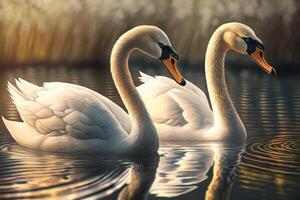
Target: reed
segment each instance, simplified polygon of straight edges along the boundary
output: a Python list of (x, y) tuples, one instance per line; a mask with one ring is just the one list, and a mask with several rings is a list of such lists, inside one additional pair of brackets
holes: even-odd
[(139, 1), (129, 0), (112, 1), (108, 0), (67, 0), (63, 1), (57, 0), (48, 1), (44, 0), (0, 0), (0, 63), (24, 64), (29, 63), (64, 63), (93, 62), (108, 62), (112, 46), (121, 33), (137, 25), (144, 24), (156, 25), (164, 29), (172, 41), (173, 45), (183, 58), (191, 62), (197, 62), (204, 58), (205, 49), (210, 36), (220, 24), (231, 21), (240, 21), (254, 28), (258, 35), (265, 41), (267, 57), (278, 62), (297, 63), (300, 50), (300, 31), (299, 26), (300, 22), (299, 1), (295, 0), (270, 0), (264, 1), (254, 0), (250, 1), (222, 0), (190, 0), (186, 1), (176, 0), (143, 0)]

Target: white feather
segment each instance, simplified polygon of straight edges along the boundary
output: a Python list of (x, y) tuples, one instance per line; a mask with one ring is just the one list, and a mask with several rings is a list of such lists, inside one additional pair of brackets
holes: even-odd
[[(18, 87), (23, 89), (19, 90), (10, 83), (8, 83), (8, 88), (13, 100), (22, 119), (25, 123), (14, 122), (5, 120), (7, 127), (15, 139), (22, 145), (32, 148), (36, 148), (37, 143), (42, 142), (38, 140), (33, 140), (24, 142), (24, 130), (35, 130), (32, 134), (37, 134), (44, 135), (49, 142), (48, 138), (56, 136), (57, 140), (53, 143), (62, 142), (60, 138), (73, 138), (79, 140), (109, 140), (114, 138), (125, 137), (129, 133), (124, 132), (122, 124), (127, 123), (126, 127), (128, 127), (129, 118), (124, 111), (120, 112), (118, 117), (109, 109), (109, 107), (115, 110), (122, 110), (106, 98), (105, 104), (101, 101), (104, 97), (89, 89), (82, 87), (64, 83), (48, 83), (43, 87), (39, 87), (26, 81), (20, 79), (17, 83)], [(44, 150), (51, 150), (50, 146), (55, 147), (55, 151), (59, 150), (55, 144), (47, 145)], [(127, 119), (123, 121), (117, 121), (121, 116)], [(96, 147), (94, 151), (98, 151)], [(24, 127), (21, 129), (18, 127)], [(62, 141), (67, 142), (67, 140)]]
[[(24, 123), (9, 121), (3, 118), (3, 120), (10, 133), (19, 144), (33, 149), (49, 151), (53, 151), (107, 154), (144, 154), (155, 153), (158, 149), (159, 144), (156, 130), (151, 119), (145, 109), (144, 105), (133, 84), (127, 64), (128, 58), (134, 47), (139, 46), (140, 51), (145, 52), (152, 57), (156, 57), (161, 54), (161, 49), (157, 47), (157, 41), (161, 41), (170, 46), (169, 40), (164, 32), (155, 26), (139, 26), (127, 32), (121, 36), (112, 49), (111, 58), (111, 72), (117, 88), (129, 115), (117, 105), (105, 97), (87, 88), (71, 84), (57, 82), (51, 83), (46, 83), (41, 87), (37, 86), (22, 79), (16, 80), (17, 88), (8, 82), (8, 89)], [(149, 44), (142, 44), (146, 42)]]
[(147, 80), (137, 88), (142, 97), (149, 112), (157, 128), (159, 137), (162, 140), (185, 140), (185, 133), (190, 135), (191, 134), (185, 131), (192, 130), (204, 129), (213, 125), (213, 114), (210, 108), (207, 98), (203, 92), (193, 84), (187, 81), (187, 83), (184, 87), (178, 84), (173, 80), (169, 78), (160, 76), (154, 77), (142, 73), (142, 77), (147, 77)]

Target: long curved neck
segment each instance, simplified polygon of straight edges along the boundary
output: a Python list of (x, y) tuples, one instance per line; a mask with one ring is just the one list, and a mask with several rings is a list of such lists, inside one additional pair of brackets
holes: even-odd
[(235, 128), (245, 129), (234, 107), (231, 99), (228, 92), (225, 79), (225, 74), (224, 63), (226, 54), (229, 49), (227, 45), (223, 39), (223, 31), (217, 30), (213, 35), (210, 40), (208, 46), (206, 54), (205, 63), (205, 72), (206, 76), (209, 95), (211, 102), (214, 115), (215, 125), (218, 126), (232, 128), (237, 129)]
[(146, 145), (148, 149), (145, 149), (151, 153), (156, 152), (158, 148), (158, 139), (157, 135), (156, 130), (149, 115), (141, 98), (136, 89), (134, 84), (129, 70), (128, 61), (129, 56), (132, 51), (137, 48), (133, 37), (127, 36), (125, 34), (117, 41), (113, 48), (111, 56), (111, 71), (114, 82), (122, 100), (124, 104), (127, 109), (132, 123), (132, 127), (130, 135), (128, 137), (128, 141), (132, 147), (137, 147), (133, 150), (136, 151), (139, 147), (142, 152)]

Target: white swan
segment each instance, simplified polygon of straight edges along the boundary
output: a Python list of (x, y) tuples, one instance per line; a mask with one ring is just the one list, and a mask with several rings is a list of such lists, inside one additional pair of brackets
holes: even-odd
[(239, 116), (234, 107), (228, 92), (225, 80), (224, 65), (224, 60), (227, 52), (231, 49), (241, 54), (247, 54), (268, 73), (274, 74), (275, 70), (266, 62), (263, 56), (264, 47), (261, 41), (250, 27), (240, 23), (228, 23), (219, 27), (212, 36), (209, 42), (206, 54), (205, 63), (205, 71), (210, 99), (212, 106), (212, 111), (204, 93), (192, 83), (188, 82), (185, 87), (179, 87), (166, 77), (154, 77), (141, 73), (141, 81), (144, 82), (138, 89), (154, 122), (158, 132), (160, 140), (195, 141), (239, 141), (246, 138), (246, 130)]
[(159, 58), (171, 73), (176, 81), (183, 85), (185, 82), (178, 71), (176, 65), (178, 57), (171, 47), (170, 41), (164, 32), (158, 28), (153, 26), (139, 26), (123, 34), (114, 45), (111, 56), (111, 72), (118, 91), (128, 111), (129, 115), (113, 102), (101, 95), (87, 88), (71, 84), (58, 82), (46, 83), (41, 87), (32, 84), (21, 79), (16, 80), (19, 90), (9, 83), (8, 84), (9, 91), (20, 115), (24, 122), (20, 122), (10, 121), (3, 118), (4, 123), (14, 139), (21, 145), (31, 149), (49, 151), (75, 153), (73, 152), (86, 153), (113, 154), (148, 154), (157, 152), (159, 144), (156, 130), (140, 96), (137, 91), (132, 80), (128, 67), (128, 57), (133, 50), (137, 49), (152, 57)]

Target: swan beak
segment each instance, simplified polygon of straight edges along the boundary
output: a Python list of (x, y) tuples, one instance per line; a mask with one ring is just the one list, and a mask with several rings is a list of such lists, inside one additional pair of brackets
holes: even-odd
[(254, 61), (255, 62), (265, 71), (269, 74), (274, 75), (278, 74), (277, 73), (275, 69), (267, 63), (264, 57), (263, 50), (262, 50), (258, 48), (256, 48), (256, 49), (253, 53), (249, 55)]
[(170, 56), (166, 59), (161, 60), (171, 74), (175, 81), (179, 84), (183, 86), (186, 85), (186, 82), (181, 74), (178, 69), (177, 64), (177, 59), (175, 58), (171, 55), (168, 55)]

